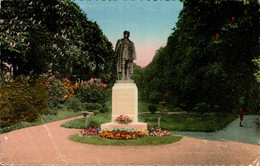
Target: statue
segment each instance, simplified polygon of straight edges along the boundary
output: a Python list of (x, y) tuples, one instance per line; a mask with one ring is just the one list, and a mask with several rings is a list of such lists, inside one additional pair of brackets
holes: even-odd
[[(133, 73), (133, 60), (137, 59), (136, 58), (135, 48), (133, 42), (128, 39), (130, 35), (130, 32), (128, 31), (124, 31), (124, 37), (123, 39), (119, 39), (117, 42), (115, 50), (115, 53), (118, 59), (117, 64), (117, 71), (118, 75), (121, 74), (121, 80), (131, 80), (131, 76)], [(119, 75), (118, 78), (119, 80)]]

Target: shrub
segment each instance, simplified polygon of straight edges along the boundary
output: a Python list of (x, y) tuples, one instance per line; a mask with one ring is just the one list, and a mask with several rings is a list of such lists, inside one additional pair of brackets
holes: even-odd
[(183, 110), (181, 108), (177, 107), (172, 110), (176, 112), (181, 112)]
[(84, 111), (84, 108), (85, 104), (81, 103), (79, 99), (77, 98), (78, 97), (73, 96), (69, 97), (66, 101), (64, 105), (70, 110), (73, 110), (75, 112)]
[(108, 112), (108, 108), (104, 107), (103, 107), (99, 109), (99, 112), (102, 113)]
[(19, 123), (23, 121), (31, 122), (38, 121), (40, 117), (40, 113), (41, 115), (47, 107), (47, 102), (49, 94), (45, 87), (41, 83), (42, 79), (33, 79), (21, 77), (17, 77), (17, 78), (1, 85), (0, 92), (1, 117), (1, 122), (0, 127), (7, 127)]
[(154, 105), (150, 105), (149, 104), (148, 109), (152, 114), (155, 114), (156, 110), (157, 112), (157, 107)]
[(156, 91), (152, 91), (149, 95), (149, 100), (154, 104), (155, 104), (159, 103), (162, 99), (162, 94)]
[(101, 103), (103, 103), (105, 99), (105, 90), (107, 86), (107, 85), (103, 83), (98, 79), (94, 78), (96, 79), (91, 78), (91, 80), (83, 82), (80, 87), (76, 92), (77, 97), (79, 98), (81, 102)]
[(96, 110), (93, 111), (94, 115), (96, 115), (100, 113), (100, 111)]
[(84, 103), (84, 105), (85, 109), (89, 111), (98, 110), (103, 107), (102, 106), (102, 105), (98, 103)]
[(202, 114), (208, 111), (209, 111), (210, 107), (210, 105), (204, 102), (200, 103), (197, 103), (195, 107), (194, 106), (193, 111), (200, 112)]

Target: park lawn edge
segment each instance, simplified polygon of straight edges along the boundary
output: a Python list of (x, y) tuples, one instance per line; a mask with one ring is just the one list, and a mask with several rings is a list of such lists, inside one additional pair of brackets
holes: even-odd
[(174, 135), (166, 136), (146, 136), (143, 138), (134, 139), (130, 140), (119, 140), (106, 138), (102, 138), (98, 135), (90, 135), (92, 136), (86, 135), (83, 136), (79, 134), (74, 134), (69, 136), (69, 140), (80, 143), (86, 144), (90, 144), (100, 146), (155, 146), (171, 144), (179, 141), (184, 137), (180, 136), (172, 136)]

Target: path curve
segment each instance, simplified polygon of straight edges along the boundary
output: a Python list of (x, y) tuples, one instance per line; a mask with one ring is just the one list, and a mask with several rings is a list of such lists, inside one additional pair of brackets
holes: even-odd
[(259, 163), (260, 155), (260, 146), (230, 141), (226, 142), (212, 141), (185, 137), (180, 141), (169, 145), (153, 146), (100, 146), (77, 143), (69, 140), (68, 137), (73, 134), (79, 133), (79, 129), (68, 129), (59, 126), (63, 123), (81, 117), (77, 117), (64, 120), (53, 122), (38, 126), (21, 129), (0, 135), (1, 145), (1, 164), (8, 165), (14, 164), (37, 165), (78, 165), (82, 164), (101, 165), (135, 165), (152, 165), (156, 164), (161, 165), (250, 165), (248, 164), (256, 165)]

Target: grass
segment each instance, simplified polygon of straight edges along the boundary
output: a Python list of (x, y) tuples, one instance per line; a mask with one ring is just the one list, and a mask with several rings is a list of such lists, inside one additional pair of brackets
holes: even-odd
[(28, 123), (30, 122), (22, 122), (18, 124), (9, 127), (5, 127), (0, 129), (0, 133), (4, 133), (19, 129), (28, 127), (33, 126), (35, 126), (50, 122), (61, 120), (77, 116), (82, 115), (82, 112), (65, 111), (59, 111), (58, 110), (57, 115), (41, 115), (42, 120), (41, 118), (38, 122)]
[[(148, 126), (157, 127), (158, 127), (158, 117), (160, 117), (160, 127), (165, 130), (172, 131), (181, 131), (212, 132), (217, 131), (222, 129), (231, 122), (237, 118), (237, 116), (231, 114), (221, 115), (212, 114), (208, 115), (194, 114), (178, 114), (180, 115), (172, 114), (142, 114), (138, 117), (140, 122), (144, 122), (148, 124)], [(106, 123), (111, 121), (111, 113), (102, 113), (104, 114), (99, 114), (95, 116), (91, 116), (88, 120), (88, 126), (93, 126), (100, 127), (101, 124)], [(63, 124), (62, 123), (62, 127), (70, 128), (83, 129), (85, 128), (85, 119), (83, 118), (67, 122)]]
[[(87, 126), (100, 126), (101, 124), (111, 122), (111, 113), (109, 112), (105, 113), (101, 113), (94, 116), (90, 116), (87, 121)], [(85, 127), (85, 118), (80, 118), (82, 119), (78, 119), (67, 122), (62, 124), (61, 126), (67, 128), (84, 129)]]
[(179, 136), (148, 136), (141, 138), (129, 140), (118, 140), (114, 139), (102, 138), (101, 137), (97, 135), (93, 136), (89, 136), (85, 135), (86, 136), (81, 136), (78, 134), (74, 134), (69, 137), (70, 140), (81, 143), (98, 145), (123, 146), (140, 146), (157, 145), (161, 145), (173, 143), (181, 140), (183, 138)]
[(237, 118), (237, 116), (230, 114), (217, 115), (217, 114), (204, 115), (198, 114), (167, 114), (168, 115), (162, 114), (142, 114), (144, 115), (139, 115), (139, 121), (148, 123), (149, 126), (157, 127), (158, 125), (158, 119), (160, 116), (160, 127), (165, 130), (174, 131), (187, 131), (206, 132), (212, 132), (217, 131), (222, 129), (231, 122)]

